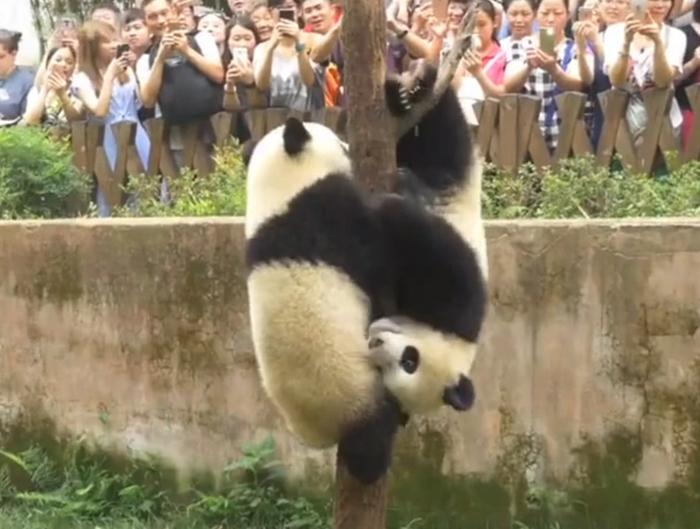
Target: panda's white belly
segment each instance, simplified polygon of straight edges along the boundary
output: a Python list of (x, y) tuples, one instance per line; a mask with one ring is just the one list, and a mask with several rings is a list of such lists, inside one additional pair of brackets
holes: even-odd
[(249, 276), (248, 285), (253, 341), (264, 388), (283, 415), (292, 431), (308, 444), (319, 447), (331, 446), (337, 442), (342, 427), (371, 411), (380, 381), (368, 358), (366, 336), (369, 313), (369, 299), (349, 278), (330, 266), (295, 264), (288, 266), (277, 264), (258, 267)]

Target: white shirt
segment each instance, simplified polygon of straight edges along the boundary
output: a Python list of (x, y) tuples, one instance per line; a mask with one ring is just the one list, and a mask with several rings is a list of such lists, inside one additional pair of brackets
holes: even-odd
[[(628, 79), (626, 88), (632, 92), (640, 92), (648, 83), (648, 79), (653, 73), (653, 63), (654, 45), (652, 42), (649, 47), (640, 49), (633, 45), (630, 49), (630, 59), (632, 66), (632, 78)], [(683, 59), (687, 43), (687, 38), (683, 31), (663, 23), (660, 30), (660, 37), (665, 49), (666, 60), (671, 68), (675, 68), (680, 73), (683, 68)], [(604, 73), (608, 75), (624, 46), (624, 35), (625, 23), (621, 22), (608, 27), (603, 36), (605, 53), (604, 66)], [(682, 124), (682, 115), (675, 96), (672, 100), (669, 116), (674, 129)]]

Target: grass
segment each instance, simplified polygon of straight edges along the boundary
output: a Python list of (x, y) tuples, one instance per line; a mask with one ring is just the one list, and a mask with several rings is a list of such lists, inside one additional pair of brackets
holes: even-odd
[(222, 485), (215, 490), (201, 490), (193, 486), (176, 492), (162, 471), (147, 462), (130, 462), (123, 471), (115, 472), (107, 459), (91, 452), (82, 446), (71, 447), (57, 459), (36, 445), (16, 454), (0, 451), (0, 529), (198, 529), (202, 528), (291, 529), (326, 529), (330, 527), (331, 506), (314, 504), (310, 499), (292, 494), (285, 487), (279, 464), (274, 458), (275, 446), (270, 438), (262, 443), (245, 447), (243, 457), (224, 469)]

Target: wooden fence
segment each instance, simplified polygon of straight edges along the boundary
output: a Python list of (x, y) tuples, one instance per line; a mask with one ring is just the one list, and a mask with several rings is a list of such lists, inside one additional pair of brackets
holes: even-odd
[[(690, 139), (683, 149), (672, 133), (669, 115), (669, 109), (673, 94), (671, 90), (653, 89), (643, 95), (649, 121), (639, 144), (635, 146), (625, 117), (628, 95), (621, 90), (611, 90), (600, 95), (603, 109), (604, 121), (598, 147), (594, 150), (585, 125), (583, 114), (587, 96), (572, 92), (559, 95), (557, 99), (561, 120), (557, 149), (550, 154), (538, 125), (538, 118), (541, 102), (539, 98), (521, 95), (507, 95), (499, 100), (489, 98), (476, 108), (479, 126), (475, 128), (475, 135), (485, 159), (506, 170), (515, 172), (520, 164), (531, 160), (537, 167), (556, 166), (563, 159), (591, 154), (596, 156), (599, 164), (609, 167), (615, 154), (619, 154), (624, 164), (632, 170), (649, 174), (661, 155), (670, 169), (678, 164), (700, 159), (700, 119), (696, 120)], [(94, 174), (112, 205), (122, 204), (122, 185), (129, 174), (164, 175), (175, 179), (179, 172), (169, 145), (169, 128), (162, 119), (151, 119), (145, 123), (152, 142), (148, 166), (143, 168), (134, 144), (136, 129), (135, 124), (123, 122), (112, 125), (117, 144), (117, 158), (114, 172), (110, 169), (102, 142), (105, 127), (95, 123), (73, 122), (70, 131), (75, 163), (89, 174)], [(220, 112), (210, 119), (216, 146), (224, 144), (236, 129), (238, 120), (245, 120), (255, 141), (293, 115), (305, 120), (324, 123), (344, 138), (346, 123), (346, 110), (333, 108), (307, 113), (301, 113), (281, 108), (256, 108), (243, 112)], [(199, 175), (206, 175), (213, 169), (210, 151), (200, 139), (205, 122), (188, 124), (182, 128), (181, 166), (196, 169)], [(693, 85), (686, 91), (695, 114), (700, 116), (700, 85)]]
[[(624, 165), (635, 172), (650, 174), (660, 155), (669, 169), (683, 163), (700, 159), (700, 120), (695, 121), (693, 131), (684, 148), (680, 142), (680, 138), (673, 135), (669, 114), (674, 91), (666, 89), (654, 89), (646, 91), (643, 96), (648, 121), (639, 141), (635, 144), (626, 119), (626, 112), (629, 96), (624, 91), (613, 89), (599, 95), (604, 119), (597, 147), (594, 149), (585, 124), (583, 112), (587, 97), (581, 93), (569, 92), (556, 97), (561, 120), (556, 150), (550, 154), (538, 125), (538, 118), (541, 102), (539, 98), (521, 95), (507, 95), (499, 100), (486, 100), (478, 110), (479, 125), (476, 135), (482, 152), (487, 159), (503, 169), (515, 171), (520, 164), (530, 160), (539, 168), (556, 165), (563, 159), (593, 154), (601, 166), (610, 166), (615, 154), (619, 155)], [(692, 110), (700, 117), (700, 85), (695, 85), (686, 89)]]

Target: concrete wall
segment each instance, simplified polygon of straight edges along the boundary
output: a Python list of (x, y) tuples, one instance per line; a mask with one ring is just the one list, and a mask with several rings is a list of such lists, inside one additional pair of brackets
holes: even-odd
[[(463, 415), (448, 411), (413, 422), (400, 438), (395, 466), (396, 494), (415, 503), (425, 494), (414, 487), (428, 478), (449, 484), (442, 498), (456, 490), (494, 512), (519, 512), (538, 483), (578, 492), (605, 485), (608, 470), (635, 491), (640, 487), (666, 489), (676, 482), (698, 495), (700, 487), (700, 219), (663, 221), (605, 222), (499, 222), (488, 224), (492, 305), (474, 376), (478, 397), (475, 409)], [(163, 454), (183, 468), (205, 467), (217, 470), (237, 455), (241, 444), (274, 432), (283, 457), (296, 476), (330, 477), (334, 453), (307, 451), (286, 434), (259, 387), (249, 335), (244, 275), (242, 225), (234, 220), (114, 220), (0, 224), (0, 422), (6, 435), (51, 424), (57, 435), (87, 435), (108, 448)]]

